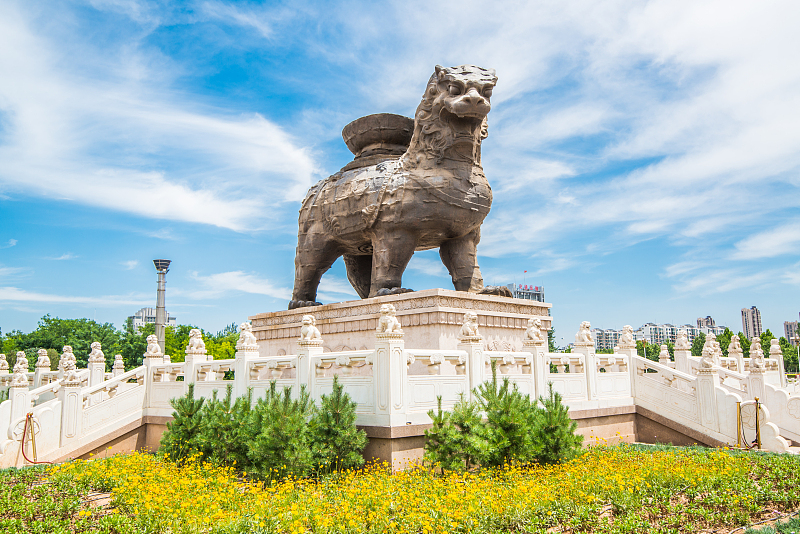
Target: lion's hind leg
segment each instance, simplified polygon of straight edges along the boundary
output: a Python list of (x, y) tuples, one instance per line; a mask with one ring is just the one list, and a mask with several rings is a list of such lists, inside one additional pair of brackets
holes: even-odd
[(445, 241), (440, 246), (439, 253), (443, 263), (449, 272), (455, 289), (459, 291), (480, 292), (483, 288), (483, 281), (477, 261), (477, 245), (480, 239), (479, 231), (477, 229), (462, 237)]
[(360, 298), (367, 298), (370, 292), (372, 265), (372, 255), (351, 255), (345, 254), (343, 258), (346, 269), (348, 279)]

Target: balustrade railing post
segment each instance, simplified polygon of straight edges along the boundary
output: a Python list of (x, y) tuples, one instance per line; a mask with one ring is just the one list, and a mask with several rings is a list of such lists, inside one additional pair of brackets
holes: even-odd
[(239, 325), (240, 336), (236, 346), (234, 369), (234, 395), (237, 397), (245, 395), (249, 387), (251, 378), (249, 375), (249, 361), (259, 357), (259, 349), (256, 337), (252, 332), (252, 326), (249, 322), (245, 322)]
[(375, 356), (373, 371), (376, 399), (376, 412), (383, 420), (386, 426), (400, 426), (406, 424), (406, 413), (408, 378), (408, 362), (404, 347), (403, 333), (393, 332), (376, 333)]
[[(145, 408), (150, 407), (151, 403), (152, 389), (152, 385), (154, 381), (154, 366), (163, 365), (164, 361), (163, 354), (158, 343), (158, 338), (152, 334), (147, 337), (147, 351), (144, 355), (143, 364), (145, 367), (145, 385), (146, 389), (145, 396)], [(185, 376), (184, 380), (189, 379)]]
[(719, 414), (717, 404), (716, 388), (720, 386), (720, 378), (716, 368), (712, 367), (700, 367), (698, 370), (696, 386), (696, 396), (702, 425), (719, 433), (720, 428), (719, 423)]
[[(98, 341), (91, 344), (91, 352), (88, 357), (87, 367), (89, 371), (89, 387), (99, 384), (105, 380), (105, 366), (106, 368), (105, 356), (101, 349), (101, 345)], [(92, 403), (98, 403), (101, 399), (101, 393), (94, 393), (89, 401)]]
[(587, 396), (588, 400), (592, 400), (597, 399), (597, 376), (598, 370), (597, 366), (596, 351), (592, 340), (587, 342), (575, 342), (573, 352), (584, 356), (584, 367), (587, 384)]
[(14, 421), (25, 416), (30, 410), (31, 406), (31, 402), (29, 390), (28, 369), (28, 361), (23, 350), (16, 353), (17, 359), (13, 369), (13, 374), (8, 391), (11, 402), (11, 420)]
[(485, 367), (486, 363), (484, 354), (482, 336), (463, 337), (461, 338), (457, 348), (467, 353), (466, 364), (469, 383), (469, 398), (474, 400), (474, 390), (478, 387), (486, 380), (486, 371)]
[(320, 339), (301, 339), (297, 341), (298, 346), (296, 376), (296, 392), (298, 395), (302, 385), (305, 386), (309, 394), (313, 400), (317, 401), (315, 389), (314, 385), (315, 375), (313, 364), (314, 359), (322, 355), (323, 351), (323, 341)]
[(63, 447), (71, 440), (80, 438), (82, 431), (83, 411), (84, 405), (81, 390), (81, 382), (73, 370), (67, 369), (65, 372), (65, 376), (58, 391), (58, 398), (61, 404), (61, 411), (60, 446)]
[(45, 373), (50, 371), (50, 360), (47, 354), (47, 349), (41, 349), (37, 352), (38, 358), (35, 365), (34, 384), (34, 388), (37, 388), (43, 385), (44, 377), (43, 379)]
[(523, 343), (523, 352), (531, 354), (531, 370), (534, 389), (534, 393), (533, 397), (545, 396), (547, 393), (546, 372), (549, 372), (549, 360), (544, 342), (527, 339)]

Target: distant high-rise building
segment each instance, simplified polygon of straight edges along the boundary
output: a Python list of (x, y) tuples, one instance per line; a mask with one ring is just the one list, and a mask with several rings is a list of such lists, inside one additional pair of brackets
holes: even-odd
[(784, 321), (784, 336), (793, 346), (797, 346), (800, 342), (800, 334), (798, 334), (798, 325), (800, 325), (800, 322), (796, 321)]
[(710, 316), (706, 316), (705, 318), (698, 318), (697, 321), (697, 327), (700, 328), (708, 327), (712, 327), (716, 326), (715, 323), (714, 319)]
[[(127, 318), (131, 319), (134, 332), (138, 334), (145, 325), (151, 323), (155, 324), (156, 320), (156, 308), (142, 308), (133, 315)], [(166, 326), (177, 326), (177, 318), (166, 313), (167, 319)]]
[(743, 332), (747, 339), (749, 340), (756, 336), (760, 336), (762, 332), (762, 326), (760, 312), (755, 305), (750, 308), (745, 308), (741, 309), (742, 317)]
[(523, 285), (517, 285), (512, 283), (507, 285), (513, 296), (516, 298), (539, 301), (540, 302), (545, 302), (544, 297), (544, 290), (543, 286)]

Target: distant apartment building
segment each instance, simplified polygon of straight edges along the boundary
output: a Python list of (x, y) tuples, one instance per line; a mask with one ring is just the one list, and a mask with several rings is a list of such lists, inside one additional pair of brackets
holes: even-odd
[[(679, 325), (647, 323), (634, 331), (634, 337), (636, 341), (646, 340), (648, 344), (659, 344), (673, 343), (677, 341), (678, 333), (682, 330), (686, 331), (688, 340), (690, 344), (700, 333), (707, 335), (713, 332), (717, 337), (724, 332), (726, 326), (709, 326), (699, 327), (689, 324)], [(592, 332), (594, 337), (596, 350), (605, 349), (613, 349), (617, 344), (622, 331), (620, 330), (594, 328)]]
[(539, 302), (545, 302), (543, 286), (523, 285), (517, 285), (513, 283), (507, 285), (512, 294), (515, 298), (538, 301)]
[[(156, 308), (142, 308), (133, 315), (127, 318), (132, 320), (134, 332), (139, 333), (146, 324), (155, 324), (156, 318)], [(177, 326), (177, 321), (176, 317), (170, 316), (167, 311), (167, 326)]]
[(794, 346), (798, 346), (798, 343), (800, 343), (800, 334), (798, 334), (798, 326), (800, 322), (796, 321), (784, 321), (784, 337)]
[(743, 332), (748, 340), (761, 335), (762, 331), (762, 325), (760, 312), (755, 305), (750, 308), (744, 308), (741, 310), (742, 318)]
[(591, 330), (595, 344), (595, 349), (598, 350), (612, 349), (617, 346), (621, 334), (621, 330), (605, 329), (600, 329), (596, 328)]
[(708, 327), (712, 327), (716, 326), (715, 323), (714, 319), (710, 316), (706, 316), (705, 318), (698, 318), (697, 321), (697, 327), (700, 328)]

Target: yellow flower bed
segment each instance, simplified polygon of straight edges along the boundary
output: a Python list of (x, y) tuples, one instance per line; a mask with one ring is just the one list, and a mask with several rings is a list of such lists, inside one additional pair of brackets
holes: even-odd
[(766, 506), (788, 509), (800, 504), (799, 458), (749, 455), (717, 450), (679, 449), (649, 450), (627, 446), (592, 448), (579, 458), (564, 465), (523, 467), (509, 466), (501, 470), (439, 476), (426, 469), (415, 469), (391, 475), (383, 464), (318, 480), (289, 480), (267, 484), (245, 480), (229, 470), (195, 462), (180, 466), (147, 454), (133, 454), (89, 461), (76, 461), (52, 468), (50, 477), (69, 477), (113, 492), (113, 504), (122, 513), (134, 518), (137, 524), (157, 532), (282, 532), (291, 533), (376, 532), (411, 533), (488, 532), (544, 532), (553, 527), (562, 531), (613, 532), (686, 531), (719, 525), (745, 524)]

